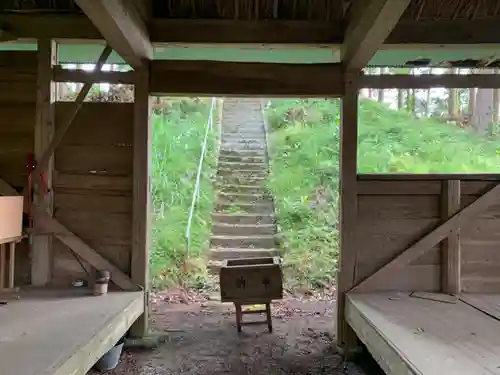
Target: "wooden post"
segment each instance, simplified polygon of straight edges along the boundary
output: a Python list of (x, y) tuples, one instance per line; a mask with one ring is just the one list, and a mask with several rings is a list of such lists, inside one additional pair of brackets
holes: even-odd
[[(442, 286), (443, 293), (457, 294), (461, 292), (460, 273), (461, 262), (460, 251), (460, 240), (459, 229), (452, 229), (449, 234), (442, 242), (441, 248), (442, 256), (441, 264)], [(461, 200), (460, 180), (446, 180), (442, 182), (441, 211), (441, 216), (444, 222), (452, 216), (460, 210)]]
[(132, 280), (143, 288), (145, 293), (145, 312), (131, 328), (130, 333), (132, 337), (145, 337), (148, 333), (149, 287), (149, 270), (148, 253), (150, 242), (150, 213), (151, 209), (150, 178), (151, 148), (151, 123), (150, 119), (151, 107), (149, 92), (149, 63), (144, 62), (144, 66), (135, 70), (134, 111), (133, 178), (133, 204), (132, 237), (131, 276)]
[(354, 332), (348, 325), (345, 319), (345, 293), (353, 287), (356, 279), (356, 255), (355, 232), (357, 213), (357, 137), (358, 131), (357, 127), (358, 115), (358, 71), (349, 72), (345, 73), (345, 93), (342, 100), (340, 151), (340, 263), (337, 297), (338, 301), (337, 310), (337, 340), (339, 345), (349, 351), (356, 342), (356, 336)]
[[(54, 106), (56, 95), (55, 83), (52, 80), (52, 67), (57, 64), (57, 46), (54, 40), (47, 39), (38, 40), (37, 102), (36, 107), (35, 140), (34, 145), (35, 160), (38, 160), (43, 154), (54, 135)], [(51, 279), (52, 255), (51, 256), (52, 236), (34, 236), (31, 245), (31, 283), (36, 286), (42, 286), (48, 284)], [(53, 170), (53, 157), (51, 157), (43, 170), (46, 180), (48, 191), (44, 190), (40, 183), (39, 179), (33, 180), (39, 184), (35, 188), (35, 202), (43, 207), (51, 216), (53, 212), (52, 178)], [(41, 218), (34, 214), (33, 218), (34, 228), (39, 228)]]

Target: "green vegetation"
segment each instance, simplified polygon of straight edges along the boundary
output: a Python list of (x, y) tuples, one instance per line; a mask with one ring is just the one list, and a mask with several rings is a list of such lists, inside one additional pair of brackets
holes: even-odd
[(196, 207), (191, 230), (191, 248), (188, 262), (185, 233), (205, 130), (210, 109), (210, 100), (191, 99), (183, 98), (168, 101), (162, 104), (164, 114), (156, 114), (153, 118), (152, 196), (154, 212), (153, 222), (152, 247), (150, 254), (151, 276), (155, 286), (169, 286), (184, 283), (188, 285), (202, 286), (206, 279), (205, 251), (208, 247), (211, 214), (215, 196), (211, 179), (214, 175), (216, 135), (215, 131), (210, 132), (209, 145), (202, 175), (199, 203)]
[[(268, 110), (269, 125), (273, 131), (270, 138), (272, 175), (269, 187), (275, 197), (279, 223), (285, 246), (285, 270), (289, 287), (316, 288), (332, 284), (338, 258), (338, 212), (339, 136), (340, 107), (338, 101), (318, 100), (274, 100)], [(360, 103), (359, 151), (358, 170), (363, 173), (472, 173), (500, 171), (500, 156), (498, 152), (498, 140), (487, 139), (477, 135), (469, 130), (435, 120), (427, 119), (418, 120), (403, 112), (394, 111), (373, 101), (367, 100)]]

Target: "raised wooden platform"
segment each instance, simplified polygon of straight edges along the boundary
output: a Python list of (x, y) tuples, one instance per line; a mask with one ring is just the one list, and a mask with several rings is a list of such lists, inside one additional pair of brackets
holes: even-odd
[(0, 305), (0, 362), (2, 375), (85, 375), (98, 359), (112, 347), (127, 331), (132, 324), (144, 311), (144, 296), (142, 292), (112, 292), (107, 295), (96, 297), (87, 294), (88, 290), (37, 290), (23, 291), (17, 295), (0, 295), (0, 300), (6, 300), (8, 305)]
[(405, 375), (409, 374), (428, 375), (475, 375), (500, 374), (500, 299), (500, 295), (466, 295), (449, 304), (450, 298), (445, 298), (449, 303), (427, 299), (411, 297), (408, 293), (382, 293), (378, 294), (350, 294), (347, 299), (346, 316), (348, 322), (382, 368), (389, 375)]

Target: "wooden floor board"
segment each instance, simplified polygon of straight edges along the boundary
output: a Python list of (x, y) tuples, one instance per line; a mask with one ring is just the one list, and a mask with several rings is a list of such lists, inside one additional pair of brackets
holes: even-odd
[(84, 295), (82, 290), (58, 291), (39, 290), (20, 293), (19, 299), (0, 295), (0, 300), (7, 299), (8, 305), (0, 305), (0, 362), (2, 375), (85, 375), (97, 360), (112, 347), (127, 331), (130, 326), (144, 310), (144, 298), (142, 292), (111, 292), (104, 296), (95, 297), (90, 295)]
[[(348, 321), (387, 374), (393, 375), (408, 374), (437, 375), (449, 374), (464, 375), (483, 375), (500, 374), (500, 321), (461, 301), (452, 304), (419, 298), (410, 297), (408, 293), (354, 294), (348, 295), (347, 316)], [(490, 308), (495, 305), (495, 301), (500, 302), (500, 296), (492, 297), (488, 300), (477, 299)]]

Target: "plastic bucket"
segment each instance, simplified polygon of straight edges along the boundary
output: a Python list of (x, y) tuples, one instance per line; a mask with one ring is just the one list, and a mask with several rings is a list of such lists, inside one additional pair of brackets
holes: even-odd
[(118, 365), (123, 348), (124, 343), (121, 341), (117, 344), (98, 360), (94, 367), (99, 371), (108, 371), (114, 369)]

